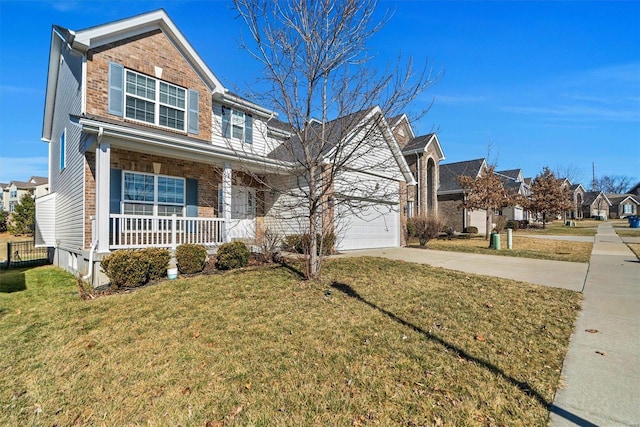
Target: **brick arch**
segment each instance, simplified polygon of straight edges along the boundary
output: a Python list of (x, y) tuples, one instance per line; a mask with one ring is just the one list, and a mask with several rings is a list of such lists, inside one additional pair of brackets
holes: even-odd
[(426, 161), (425, 170), (425, 205), (427, 210), (427, 214), (437, 213), (438, 209), (437, 202), (437, 191), (439, 184), (439, 179), (438, 162), (430, 155), (424, 160)]

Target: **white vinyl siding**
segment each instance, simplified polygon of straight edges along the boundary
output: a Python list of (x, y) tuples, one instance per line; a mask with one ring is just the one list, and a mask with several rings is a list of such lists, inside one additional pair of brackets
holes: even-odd
[[(79, 126), (69, 126), (69, 115), (81, 115), (82, 97), (81, 83), (82, 79), (82, 58), (72, 55), (65, 49), (61, 55), (62, 59), (57, 83), (53, 122), (52, 127), (52, 140), (49, 152), (50, 158), (49, 165), (62, 165), (60, 139), (64, 133), (64, 162), (65, 166), (63, 174), (56, 167), (52, 168), (49, 186), (51, 193), (57, 193), (55, 212), (55, 239), (61, 249), (75, 251), (84, 248), (84, 187), (85, 159), (83, 151), (80, 146), (81, 142), (81, 131)], [(90, 228), (87, 233), (91, 233)]]
[(35, 241), (37, 247), (54, 247), (56, 244), (55, 222), (56, 194), (49, 194), (35, 200), (36, 216)]

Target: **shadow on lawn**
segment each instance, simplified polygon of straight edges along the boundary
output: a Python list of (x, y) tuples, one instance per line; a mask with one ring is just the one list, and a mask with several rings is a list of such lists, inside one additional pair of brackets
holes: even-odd
[(22, 291), (26, 290), (26, 281), (24, 271), (15, 272), (11, 271), (0, 273), (0, 293), (10, 293)]
[(552, 412), (580, 426), (587, 427), (596, 427), (596, 425), (574, 414), (556, 406), (549, 402), (526, 382), (520, 381), (508, 375), (502, 370), (496, 366), (482, 359), (478, 358), (436, 336), (405, 320), (365, 299), (360, 295), (350, 286), (346, 284), (337, 282), (332, 282), (331, 287), (365, 304), (387, 316), (394, 321), (419, 333), (428, 339), (441, 345), (461, 358), (474, 363), (485, 368), (491, 372), (503, 378), (515, 386), (527, 395), (535, 399)]

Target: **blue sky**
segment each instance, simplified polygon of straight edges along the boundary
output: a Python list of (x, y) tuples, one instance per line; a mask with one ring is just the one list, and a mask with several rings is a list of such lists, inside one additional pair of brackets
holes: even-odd
[[(439, 82), (414, 103), (415, 111), (435, 101), (429, 113), (414, 125), (417, 135), (437, 130), (448, 163), (486, 156), (491, 145), (489, 160), (497, 163), (498, 169), (522, 168), (526, 176), (535, 176), (545, 165), (557, 170), (569, 167), (582, 171), (580, 182), (589, 185), (594, 161), (597, 175), (628, 175), (640, 181), (640, 2), (588, 1), (545, 2), (381, 1), (378, 9), (395, 11), (391, 21), (372, 40), (369, 49), (377, 55), (373, 65), (382, 67), (401, 53), (420, 63), (428, 58), (430, 64), (445, 73)], [(261, 72), (258, 64), (238, 46), (242, 25), (226, 1), (35, 1), (0, 1), (0, 182), (28, 179), (32, 175), (47, 175), (47, 144), (40, 141), (51, 25), (56, 24), (76, 30), (160, 8), (164, 8), (214, 73), (228, 88), (241, 91), (254, 83)]]

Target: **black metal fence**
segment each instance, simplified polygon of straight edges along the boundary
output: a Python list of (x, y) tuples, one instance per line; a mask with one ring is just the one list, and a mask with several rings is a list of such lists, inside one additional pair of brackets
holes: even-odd
[(50, 264), (52, 262), (49, 248), (43, 247), (35, 247), (35, 241), (22, 241), (20, 242), (7, 242), (7, 260), (4, 266), (6, 268), (18, 268)]

